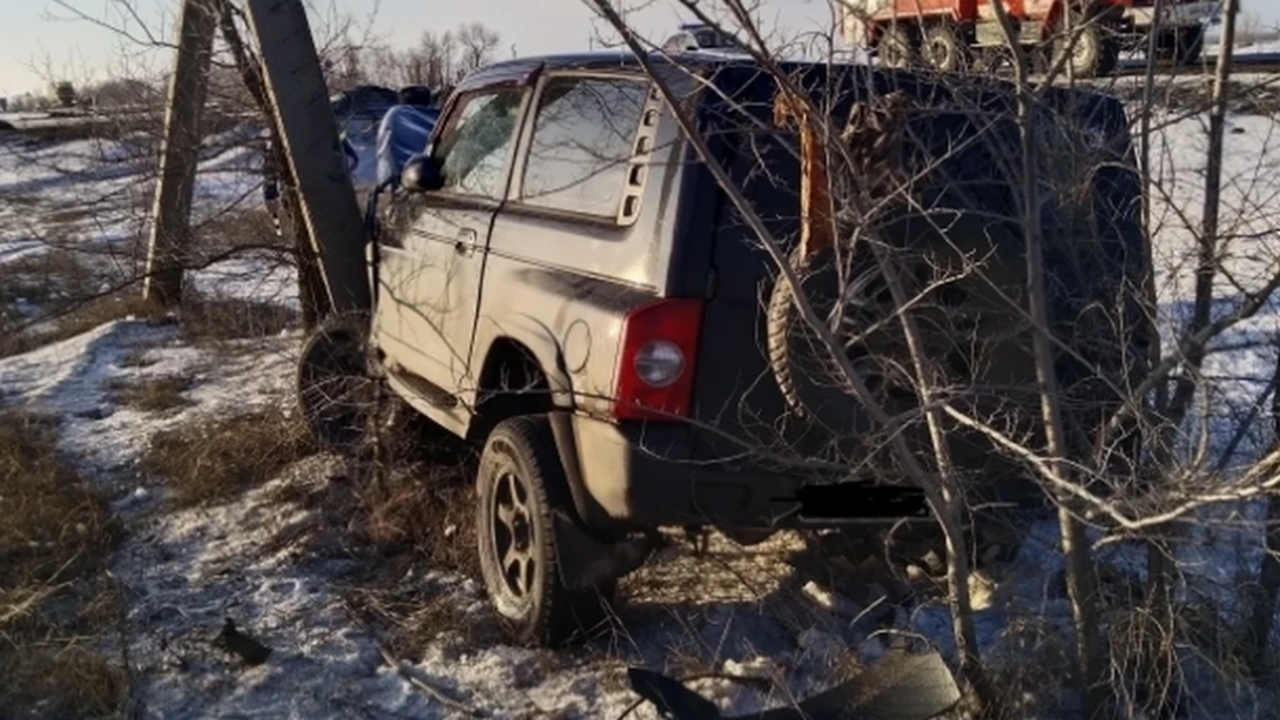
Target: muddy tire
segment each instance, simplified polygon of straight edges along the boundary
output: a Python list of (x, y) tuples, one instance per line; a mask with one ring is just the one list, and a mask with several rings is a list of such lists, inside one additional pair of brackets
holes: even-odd
[(1073, 30), (1071, 34), (1076, 36), (1075, 46), (1070, 48), (1070, 36), (1060, 36), (1054, 41), (1053, 52), (1053, 61), (1055, 65), (1064, 54), (1071, 52), (1067, 62), (1076, 78), (1093, 78), (1105, 76), (1114, 71), (1118, 64), (1120, 49), (1119, 44), (1108, 26), (1099, 22), (1090, 22), (1086, 24), (1083, 19), (1077, 19), (1073, 27), (1080, 30)]
[(321, 323), (304, 344), (297, 372), (297, 392), (300, 414), (313, 437), (325, 447), (353, 459), (398, 461), (417, 459), (422, 453), (455, 446), (457, 439), (422, 415), (387, 386), (385, 380), (376, 374), (369, 344), (369, 323), (367, 314), (356, 313), (333, 317)]
[(748, 528), (724, 527), (719, 529), (722, 534), (736, 544), (742, 547), (753, 547), (761, 544), (771, 539), (777, 535), (777, 530), (765, 528)]
[[(850, 440), (877, 429), (859, 400), (851, 393), (839, 359), (800, 314), (790, 284), (780, 276), (774, 285), (767, 308), (768, 354), (771, 370), (787, 404), (798, 420), (821, 435), (835, 434)], [(894, 331), (880, 331), (854, 342), (851, 333), (860, 333), (889, 315), (893, 298), (878, 271), (862, 262), (849, 270), (851, 275), (842, 282), (836, 251), (828, 249), (816, 253), (802, 263), (792, 262), (800, 279), (800, 290), (820, 319), (827, 320), (839, 304), (843, 304), (841, 329), (835, 339), (847, 360), (878, 404), (888, 412), (914, 405), (914, 394), (908, 392), (903, 406), (901, 363), (892, 362), (901, 349)]]
[(587, 636), (601, 625), (607, 616), (607, 604), (614, 591), (614, 584), (591, 591), (573, 592), (565, 587), (557, 565), (555, 511), (571, 512), (572, 502), (548, 419), (543, 416), (526, 416), (504, 420), (491, 432), (481, 457), (477, 481), (477, 543), (481, 569), (488, 595), (504, 629), (512, 641), (527, 646), (556, 647)]
[[(838, 372), (818, 335), (805, 321), (795, 304), (795, 292), (784, 276), (778, 276), (770, 297), (767, 318), (769, 363), (778, 386), (789, 408), (805, 420), (821, 422), (824, 417), (856, 412), (857, 401), (836, 389), (840, 384)], [(819, 252), (801, 264), (795, 262), (803, 296), (807, 298), (819, 317), (827, 317), (839, 297), (839, 280), (832, 251)], [(830, 412), (824, 412), (827, 403), (837, 404)]]
[(969, 48), (953, 26), (948, 24), (940, 24), (929, 28), (924, 36), (921, 48), (921, 54), (925, 64), (939, 72), (952, 73), (964, 71), (970, 65)]
[(908, 68), (918, 64), (918, 50), (914, 34), (908, 26), (894, 24), (884, 30), (879, 42), (879, 58), (882, 65), (892, 68)]
[(342, 454), (356, 454), (365, 446), (380, 392), (379, 381), (370, 371), (368, 346), (369, 328), (368, 315), (358, 313), (331, 317), (321, 323), (304, 344), (299, 362), (296, 380), (299, 410), (306, 425), (318, 442)]

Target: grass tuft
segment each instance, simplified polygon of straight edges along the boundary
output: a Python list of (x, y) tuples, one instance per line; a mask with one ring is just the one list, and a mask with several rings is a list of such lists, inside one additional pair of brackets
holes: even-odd
[(118, 531), (101, 496), (81, 478), (76, 470), (60, 458), (56, 452), (57, 428), (55, 419), (7, 410), (0, 414), (0, 587), (10, 589), (61, 581), (94, 567), (114, 544)]
[(466, 573), (478, 573), (472, 540), (474, 528), (474, 486), (466, 482), (459, 482), (441, 467), (421, 468), (398, 481), (370, 488), (361, 496), (357, 528), (357, 537), (388, 554), (400, 551), (409, 551), (428, 559), (433, 567)]
[(261, 338), (276, 336), (296, 326), (298, 320), (297, 313), (292, 309), (273, 303), (230, 298), (213, 298), (193, 295), (185, 300), (180, 316), (180, 325), (183, 336), (193, 343), (215, 344), (221, 341)]
[(114, 403), (146, 412), (158, 413), (189, 406), (193, 402), (183, 394), (193, 385), (189, 378), (163, 376), (132, 382), (118, 380), (111, 383), (108, 388), (109, 397)]
[(301, 424), (278, 409), (264, 411), (177, 428), (157, 435), (142, 460), (142, 471), (165, 478), (178, 507), (205, 505), (229, 499), (269, 481), (290, 464), (320, 450)]
[(120, 538), (120, 525), (111, 515), (103, 497), (57, 454), (57, 421), (28, 413), (0, 410), (0, 708), (10, 711), (27, 708), (34, 717), (87, 717), (112, 713), (123, 702), (127, 684), (123, 666), (100, 651), (117, 602), (105, 572), (107, 557)]

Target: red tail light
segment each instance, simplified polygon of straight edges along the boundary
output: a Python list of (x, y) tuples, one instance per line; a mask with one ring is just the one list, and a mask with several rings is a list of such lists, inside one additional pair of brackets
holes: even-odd
[(633, 311), (625, 317), (615, 378), (613, 417), (618, 420), (674, 420), (687, 417), (691, 409), (696, 354), (705, 301), (698, 299), (669, 299), (656, 302)]

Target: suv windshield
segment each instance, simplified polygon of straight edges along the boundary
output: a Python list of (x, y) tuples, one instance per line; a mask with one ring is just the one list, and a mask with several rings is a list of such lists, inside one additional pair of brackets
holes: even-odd
[(500, 197), (504, 189), (505, 169), (524, 91), (520, 89), (504, 89), (475, 94), (461, 99), (459, 108), (455, 111), (436, 146), (435, 155), (443, 160), (444, 190), (492, 198)]

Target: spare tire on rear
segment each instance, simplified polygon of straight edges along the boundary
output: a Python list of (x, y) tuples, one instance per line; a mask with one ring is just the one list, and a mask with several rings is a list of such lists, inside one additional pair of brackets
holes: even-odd
[(795, 290), (783, 275), (777, 278), (769, 299), (767, 320), (769, 364), (789, 409), (805, 424), (816, 425), (834, 434), (865, 434), (876, 428), (853, 390), (850, 380), (842, 366), (846, 360), (875, 399), (890, 412), (904, 399), (912, 398), (908, 379), (900, 374), (901, 366), (892, 362), (894, 339), (901, 334), (872, 327), (892, 315), (892, 296), (874, 264), (839, 254), (832, 248), (793, 262), (801, 292), (820, 322), (828, 324), (834, 348), (806, 321), (797, 306)]

